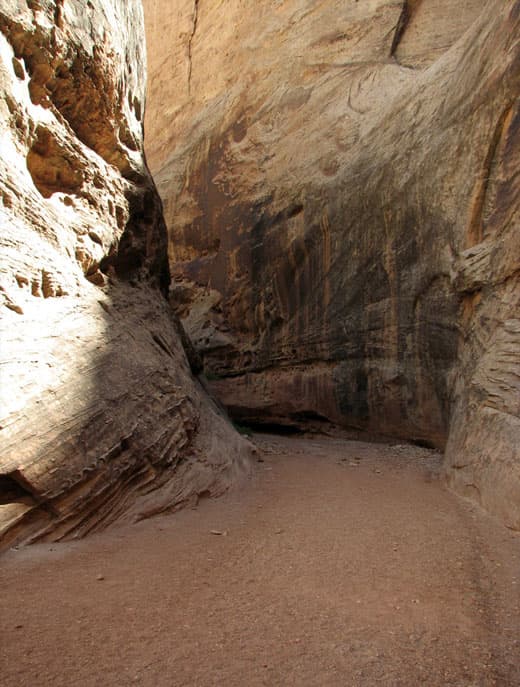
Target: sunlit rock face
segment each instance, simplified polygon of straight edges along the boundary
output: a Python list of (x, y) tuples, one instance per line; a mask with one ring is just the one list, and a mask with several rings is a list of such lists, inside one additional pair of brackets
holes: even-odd
[(145, 80), (145, 52), (142, 7), (138, 0), (41, 0), (0, 0), (0, 245), (1, 361), (0, 548), (21, 541), (82, 535), (120, 518), (136, 518), (181, 505), (200, 494), (220, 493), (247, 464), (248, 448), (193, 378), (181, 340), (182, 333), (166, 299), (169, 281), (165, 228), (160, 201), (144, 162), (142, 132)]
[(241, 2), (144, 0), (149, 49), (150, 87), (147, 115), (147, 153), (165, 208), (172, 275), (171, 299), (204, 360), (206, 373), (222, 401), (244, 422), (300, 422), (318, 416), (356, 427), (445, 447), (448, 481), (460, 492), (474, 497), (513, 527), (520, 527), (520, 373), (518, 165), (519, 3), (515, 1), (412, 0)]

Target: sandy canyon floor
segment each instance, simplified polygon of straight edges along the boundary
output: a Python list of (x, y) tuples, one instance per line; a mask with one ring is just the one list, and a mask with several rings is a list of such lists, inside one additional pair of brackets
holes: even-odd
[(257, 686), (445, 686), (475, 687), (520, 685), (520, 537), (444, 488), (439, 477), (441, 455), (424, 449), (401, 445), (370, 444), (336, 437), (255, 435), (259, 459), (249, 483), (217, 500), (202, 499), (196, 508), (108, 531), (83, 541), (10, 550), (0, 561), (0, 682), (4, 687), (37, 686)]

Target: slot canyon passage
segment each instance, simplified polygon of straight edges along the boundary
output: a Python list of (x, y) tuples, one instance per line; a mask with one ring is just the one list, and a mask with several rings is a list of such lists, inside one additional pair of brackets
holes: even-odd
[(0, 684), (5, 685), (359, 685), (520, 686), (520, 0), (501, 0), (76, 0), (0, 0), (0, 363)]

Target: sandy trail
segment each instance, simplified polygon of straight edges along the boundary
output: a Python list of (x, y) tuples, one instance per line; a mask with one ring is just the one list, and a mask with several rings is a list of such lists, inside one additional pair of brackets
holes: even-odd
[(520, 537), (445, 489), (437, 478), (441, 456), (419, 448), (366, 443), (335, 438), (256, 436), (264, 453), (248, 486), (217, 500), (203, 500), (197, 508), (101, 533), (81, 542), (38, 546), (8, 553), (0, 560), (0, 684), (4, 686), (201, 686), (416, 686), (520, 686)]

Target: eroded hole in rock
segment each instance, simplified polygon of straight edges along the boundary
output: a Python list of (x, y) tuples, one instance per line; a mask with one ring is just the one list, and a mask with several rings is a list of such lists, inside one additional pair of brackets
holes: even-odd
[(278, 424), (276, 423), (259, 423), (251, 425), (251, 429), (256, 432), (262, 433), (277, 434), (284, 436), (285, 435), (291, 436), (305, 433), (307, 428), (300, 425), (294, 425), (283, 423)]
[(93, 58), (81, 52), (69, 64), (59, 67), (55, 75), (46, 82), (46, 88), (53, 103), (67, 121), (81, 141), (100, 155), (108, 162), (129, 173), (128, 162), (121, 147), (120, 142), (133, 150), (137, 150), (137, 144), (125, 121), (120, 122), (118, 130), (114, 130), (113, 108), (117, 107), (120, 97), (105, 73), (100, 68), (99, 48), (95, 48)]
[(305, 432), (305, 428), (297, 424), (291, 424), (290, 419), (282, 420), (278, 423), (270, 421), (263, 422), (258, 419), (249, 422), (245, 421), (242, 423), (238, 421), (236, 425), (239, 430), (240, 431), (247, 434), (254, 432), (287, 436), (299, 435)]
[[(121, 84), (116, 84), (111, 73), (103, 67), (114, 54), (104, 55), (102, 44), (92, 46), (92, 55), (82, 45), (63, 42), (64, 34), (57, 33), (55, 28), (48, 32), (36, 19), (32, 33), (28, 33), (23, 25), (2, 13), (3, 30), (12, 43), (15, 54), (12, 64), (19, 79), (23, 79), (26, 71), (29, 76), (29, 91), (33, 103), (48, 108), (53, 106), (67, 122), (79, 140), (93, 150), (127, 177), (134, 177), (138, 174), (124, 149), (136, 152), (139, 147), (138, 138), (123, 113), (122, 103), (125, 96)], [(58, 0), (51, 15), (49, 7), (36, 3), (31, 8), (34, 13), (49, 13), (49, 18), (58, 29), (64, 29), (64, 5)], [(142, 115), (137, 95), (132, 102), (132, 108), (139, 122)]]
[(72, 193), (78, 192), (84, 181), (84, 170), (83, 165), (74, 151), (61, 142), (53, 132), (40, 124), (36, 129), (34, 141), (27, 155), (27, 166), (36, 187), (43, 197), (48, 198), (55, 192)]
[(432, 442), (426, 439), (411, 439), (411, 443), (416, 446), (428, 449), (437, 449), (438, 447)]
[(5, 505), (13, 502), (22, 501), (28, 501), (32, 502), (34, 500), (33, 495), (16, 477), (14, 474), (4, 474), (0, 476), (0, 505)]

